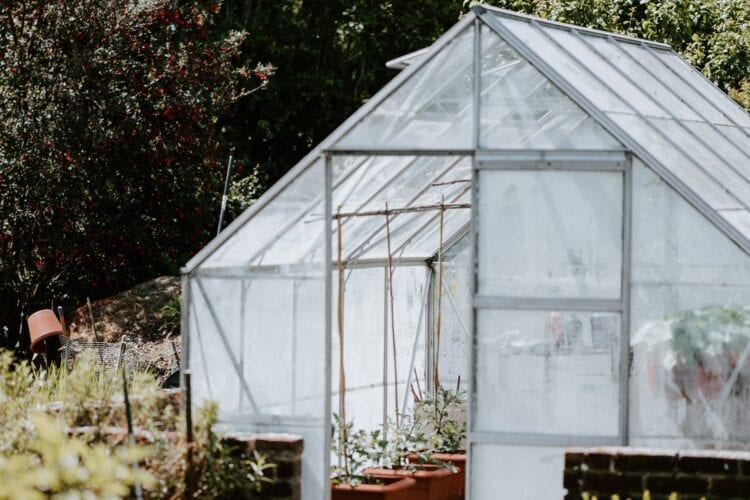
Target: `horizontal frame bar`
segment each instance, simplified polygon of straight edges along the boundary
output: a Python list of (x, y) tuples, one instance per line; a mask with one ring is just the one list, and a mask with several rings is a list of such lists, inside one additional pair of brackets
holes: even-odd
[(536, 310), (546, 311), (553, 310), (587, 311), (604, 312), (623, 312), (623, 302), (619, 299), (578, 299), (562, 298), (558, 299), (542, 298), (520, 297), (501, 297), (482, 295), (479, 294), (474, 297), (473, 304), (475, 308), (480, 309)]
[(481, 162), (489, 162), (493, 161), (534, 163), (543, 162), (591, 163), (624, 164), (627, 159), (627, 155), (628, 151), (624, 149), (606, 150), (492, 150), (483, 150), (479, 149), (476, 153), (477, 160)]
[(514, 433), (490, 432), (470, 432), (468, 438), (471, 443), (475, 445), (479, 444), (506, 445), (565, 447), (576, 446), (621, 446), (622, 442), (619, 436), (603, 436), (552, 434)]
[(324, 153), (334, 156), (474, 156), (474, 149), (379, 149), (351, 149), (353, 148), (342, 149), (332, 148), (324, 151)]

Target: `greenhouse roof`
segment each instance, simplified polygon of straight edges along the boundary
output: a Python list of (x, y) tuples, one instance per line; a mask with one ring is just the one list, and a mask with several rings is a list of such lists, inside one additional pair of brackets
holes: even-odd
[[(746, 251), (750, 254), (750, 115), (666, 45), (545, 20), (490, 7), (478, 6), (431, 46), (389, 62), (389, 67), (406, 68), (326, 139), (186, 266), (186, 273), (198, 266), (251, 267), (274, 261), (266, 256), (283, 252), (282, 262), (295, 261), (289, 250), (293, 246), (300, 256), (324, 252), (320, 240), (303, 249), (304, 224), (323, 217), (324, 184), (311, 173), (327, 153), (332, 160), (332, 212), (380, 210), (385, 200), (394, 208), (440, 203), (469, 204), (471, 196), (471, 158), (502, 155), (532, 161), (555, 156), (575, 161), (579, 153), (601, 153), (601, 158), (636, 155)], [(416, 213), (395, 217), (392, 229), (402, 258), (425, 259), (437, 253), (435, 213)], [(385, 257), (385, 228), (381, 219), (352, 222), (346, 232), (352, 245), (344, 260)], [(469, 229), (470, 210), (454, 210), (447, 233), (449, 239)], [(273, 202), (280, 208), (260, 220), (252, 231), (238, 231), (260, 211)], [(475, 68), (481, 68), (480, 79), (473, 78)], [(473, 36), (473, 26), (480, 27), (479, 36)]]

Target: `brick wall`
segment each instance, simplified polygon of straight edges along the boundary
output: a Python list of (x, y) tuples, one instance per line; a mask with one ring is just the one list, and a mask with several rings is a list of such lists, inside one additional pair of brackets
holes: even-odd
[(303, 441), (301, 437), (296, 435), (267, 433), (269, 434), (237, 435), (232, 434), (223, 436), (224, 441), (231, 446), (237, 447), (241, 452), (251, 455), (254, 449), (265, 456), (267, 462), (278, 465), (270, 474), (275, 484), (265, 485), (259, 497), (269, 500), (301, 500), (301, 457), (303, 449)]
[(566, 450), (565, 462), (564, 485), (567, 490), (566, 500), (597, 496), (599, 500), (610, 500), (614, 494), (621, 500), (643, 498), (647, 490), (651, 500), (666, 499), (677, 500), (750, 499), (750, 452), (742, 452), (698, 450), (667, 450), (620, 447), (600, 448), (574, 448)]

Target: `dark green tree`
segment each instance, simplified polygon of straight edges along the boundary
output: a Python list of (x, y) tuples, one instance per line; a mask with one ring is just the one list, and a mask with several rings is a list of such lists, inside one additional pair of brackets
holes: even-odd
[(267, 68), (241, 65), (241, 49), (246, 35), (240, 32), (215, 33), (220, 4), (206, 0), (189, 2), (90, 0), (84, 2), (6, 1), (0, 3), (0, 129), (0, 330), (5, 325), (15, 334), (21, 312), (60, 301), (107, 294), (176, 267), (210, 239), (216, 224), (215, 208), (222, 180), (224, 151), (219, 148), (217, 121), (241, 95), (263, 84)]

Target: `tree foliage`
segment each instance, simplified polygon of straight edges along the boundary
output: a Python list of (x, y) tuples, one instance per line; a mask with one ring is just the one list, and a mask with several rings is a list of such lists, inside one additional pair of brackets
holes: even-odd
[(0, 327), (18, 319), (19, 312), (72, 294), (76, 298), (113, 292), (168, 270), (172, 270), (208, 241), (215, 230), (215, 209), (223, 174), (217, 121), (239, 97), (266, 82), (267, 67), (244, 66), (241, 54), (246, 35), (238, 31), (215, 32), (221, 4), (208, 0), (185, 2), (168, 0), (59, 2), (26, 0), (2, 2), (0, 10), (0, 128)]

